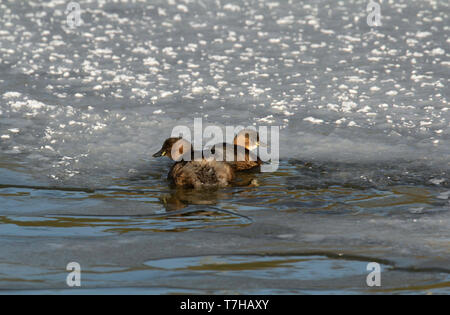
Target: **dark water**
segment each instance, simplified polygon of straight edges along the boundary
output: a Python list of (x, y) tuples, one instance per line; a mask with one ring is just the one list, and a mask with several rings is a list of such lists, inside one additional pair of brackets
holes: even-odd
[[(256, 294), (299, 293), (398, 293), (417, 294), (450, 293), (450, 189), (449, 22), (450, 9), (448, 1), (425, 1), (401, 0), (380, 2), (383, 26), (371, 29), (367, 24), (367, 0), (272, 1), (260, 0), (231, 0), (80, 2), (84, 24), (74, 29), (68, 28), (65, 1), (0, 1), (0, 293), (169, 293), (252, 293)], [(170, 161), (150, 158), (178, 124), (192, 127), (195, 118), (202, 118), (204, 125), (280, 126), (280, 167), (275, 173), (242, 173), (232, 188), (205, 191), (171, 189), (166, 179)], [(78, 290), (66, 286), (67, 263), (78, 262), (82, 269), (82, 286)], [(381, 287), (367, 287), (366, 280), (370, 261), (381, 264)]]
[[(254, 172), (239, 175), (238, 184), (254, 179), (260, 184), (256, 187), (245, 186), (211, 191), (199, 191), (172, 189), (166, 184), (164, 169), (135, 174), (131, 177), (118, 179), (116, 185), (101, 188), (57, 187), (39, 186), (13, 170), (5, 175), (22, 177), (24, 185), (3, 184), (0, 190), (2, 213), (0, 217), (1, 247), (5, 257), (1, 264), (1, 283), (6, 292), (38, 293), (146, 293), (150, 294), (203, 293), (239, 294), (380, 293), (447, 293), (449, 288), (448, 251), (448, 188), (414, 184), (414, 178), (392, 174), (372, 178), (368, 165), (350, 169), (348, 165), (325, 165), (291, 161), (283, 163), (277, 173), (261, 174)], [(72, 261), (80, 262), (82, 269), (82, 288), (72, 292), (65, 284), (66, 264)], [(382, 265), (382, 287), (372, 289), (366, 285), (367, 264), (373, 261)], [(349, 171), (362, 172), (364, 179), (347, 180)]]

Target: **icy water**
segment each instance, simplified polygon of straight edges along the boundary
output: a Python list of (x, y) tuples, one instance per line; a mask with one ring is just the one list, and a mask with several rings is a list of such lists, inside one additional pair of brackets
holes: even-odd
[[(0, 13), (0, 293), (53, 294), (57, 293), (218, 294), (311, 294), (315, 293), (450, 294), (450, 107), (448, 103), (450, 74), (449, 1), (385, 1), (381, 2), (382, 26), (370, 29), (366, 21), (368, 1), (243, 1), (221, 0), (119, 1), (79, 1), (84, 23), (73, 30), (66, 25), (66, 1), (1, 1)], [(221, 190), (193, 191), (170, 188), (166, 179), (170, 161), (151, 158), (175, 125), (193, 126), (194, 118), (202, 117), (205, 125), (280, 126), (280, 166), (277, 172), (239, 174), (239, 184), (257, 179), (257, 187), (238, 185)], [(78, 262), (82, 269), (82, 287), (73, 290), (66, 285), (67, 263)], [(381, 265), (381, 287), (367, 287), (366, 280), (370, 261)]]

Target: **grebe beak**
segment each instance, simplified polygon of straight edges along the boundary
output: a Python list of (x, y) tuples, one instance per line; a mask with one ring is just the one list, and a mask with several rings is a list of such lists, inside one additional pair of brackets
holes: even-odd
[(166, 150), (165, 152), (162, 148), (161, 150), (153, 155), (153, 157), (158, 157), (165, 156), (166, 154)]

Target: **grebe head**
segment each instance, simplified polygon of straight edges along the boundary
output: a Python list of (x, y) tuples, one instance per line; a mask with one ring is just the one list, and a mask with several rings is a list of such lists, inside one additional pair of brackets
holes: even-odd
[(248, 150), (251, 151), (255, 149), (259, 146), (265, 146), (265, 144), (260, 143), (259, 133), (253, 130), (249, 129), (245, 129), (241, 131), (235, 136), (234, 143), (236, 145), (244, 147)]
[(153, 157), (157, 157), (166, 156), (175, 161), (179, 161), (183, 159), (183, 157), (187, 156), (191, 157), (192, 147), (190, 142), (180, 137), (176, 138), (170, 138), (166, 139), (160, 151), (154, 154)]

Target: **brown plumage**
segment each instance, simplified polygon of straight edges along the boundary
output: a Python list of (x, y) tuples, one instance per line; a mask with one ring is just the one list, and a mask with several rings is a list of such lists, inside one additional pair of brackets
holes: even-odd
[(224, 187), (228, 186), (235, 176), (232, 167), (226, 163), (222, 162), (202, 160), (197, 161), (181, 162), (175, 163), (168, 174), (168, 179), (172, 181), (176, 186), (188, 188), (196, 188), (194, 189), (213, 187)]
[(246, 148), (240, 146), (235, 144), (233, 145), (229, 145), (233, 151), (233, 155), (229, 154), (227, 155), (227, 143), (223, 143), (215, 146), (211, 151), (214, 155), (220, 149), (223, 153), (223, 157), (224, 161), (232, 167), (236, 171), (244, 171), (258, 168), (262, 163), (259, 157)]
[(223, 160), (227, 162), (236, 171), (244, 171), (258, 168), (263, 163), (257, 155), (251, 151), (254, 150), (260, 145), (260, 140), (259, 135), (256, 131), (249, 129), (244, 129), (237, 134), (234, 139), (234, 143), (228, 145), (233, 152), (227, 151), (227, 147), (227, 143), (216, 144), (211, 151), (214, 155), (217, 152), (223, 155)]
[[(220, 187), (228, 186), (235, 176), (233, 168), (228, 164), (224, 162), (220, 162), (213, 160), (207, 160), (203, 159), (197, 160), (192, 160), (194, 153), (189, 142), (180, 138), (169, 138), (164, 143), (160, 151), (152, 155), (155, 157), (166, 156), (177, 162), (172, 167), (168, 175), (168, 179), (174, 183), (177, 187), (193, 188), (197, 189), (201, 188)], [(186, 156), (190, 151), (191, 155), (187, 161), (183, 161), (183, 156), (186, 160)]]

